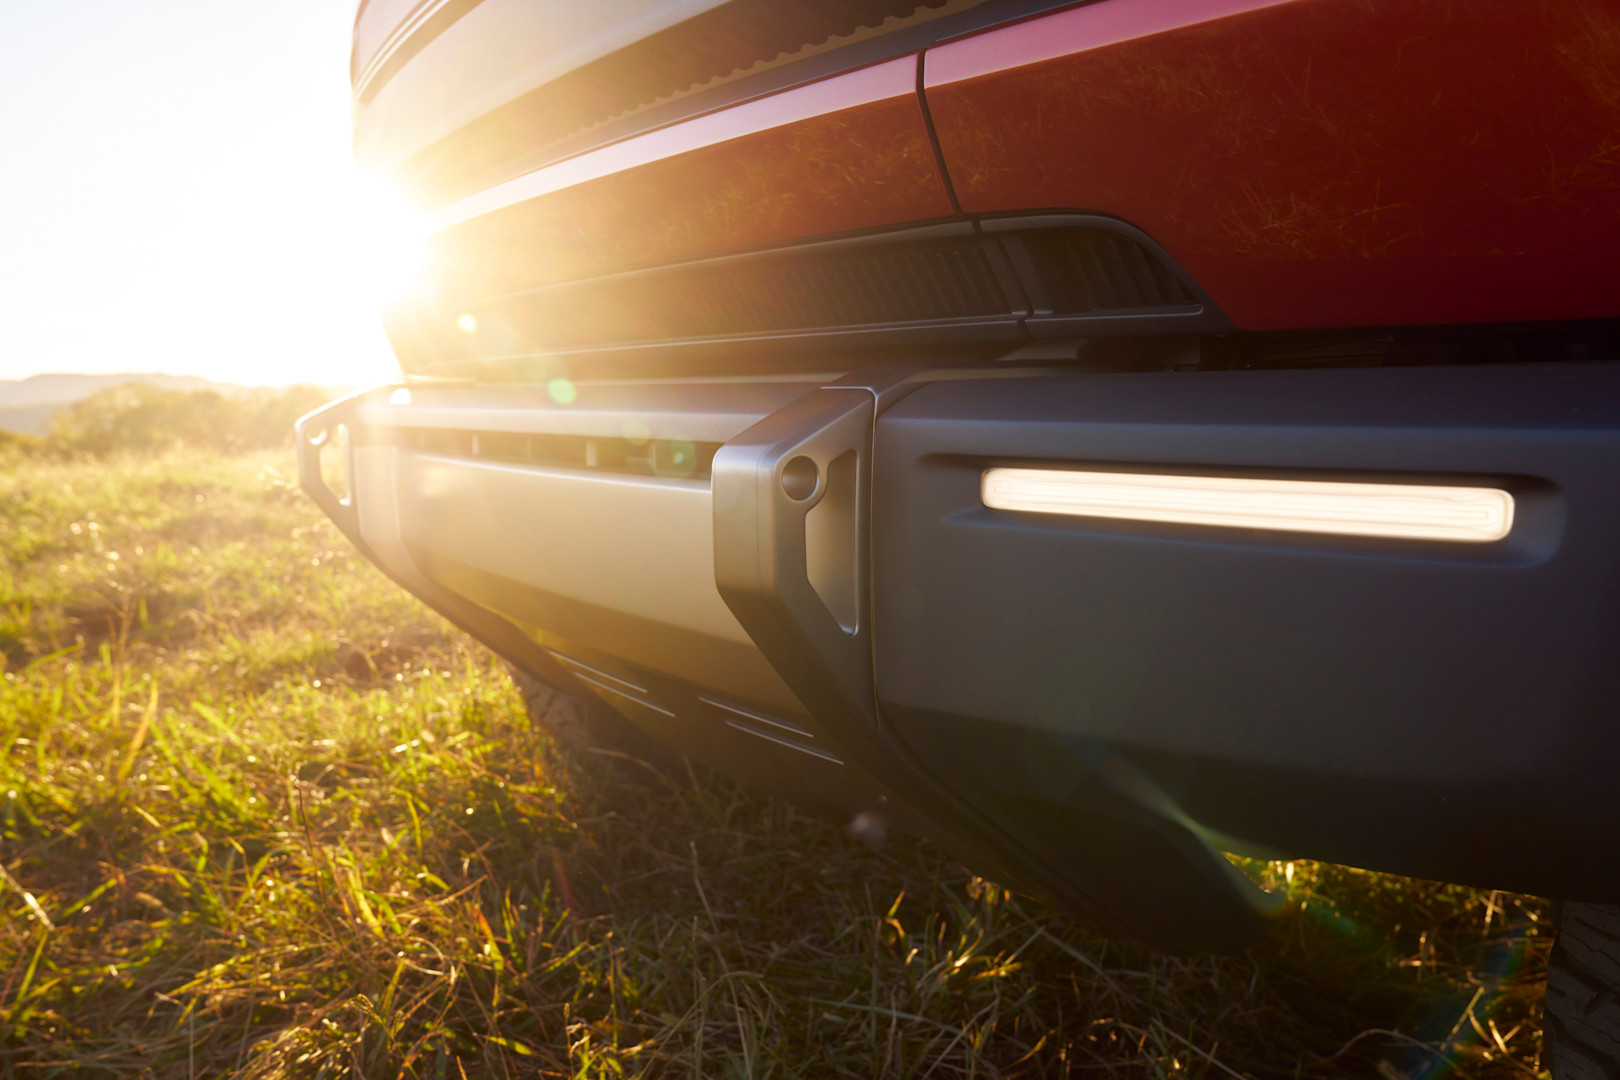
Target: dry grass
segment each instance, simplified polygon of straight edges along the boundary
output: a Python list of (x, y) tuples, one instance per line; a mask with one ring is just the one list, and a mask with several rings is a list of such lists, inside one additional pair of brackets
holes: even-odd
[(603, 767), (568, 757), (530, 729), (500, 664), (370, 570), (292, 487), (283, 455), (176, 455), (90, 464), (25, 462), (0, 470), (0, 867), (0, 1068), (5, 1076), (510, 1077), (1535, 1076), (1546, 917), (1540, 901), (1314, 864), (1258, 867), (1296, 900), (1270, 939), (1239, 958), (1170, 958), (1097, 936), (969, 874), (926, 844), (899, 839), (872, 851), (829, 823), (710, 776)]

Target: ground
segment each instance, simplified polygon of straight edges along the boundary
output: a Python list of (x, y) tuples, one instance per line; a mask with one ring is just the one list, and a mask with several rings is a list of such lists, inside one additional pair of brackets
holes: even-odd
[(289, 451), (50, 460), (19, 451), (0, 463), (0, 1068), (6, 1076), (550, 1077), (1537, 1076), (1548, 923), (1546, 904), (1529, 898), (1303, 862), (1248, 866), (1291, 900), (1265, 941), (1239, 957), (1168, 957), (1100, 936), (968, 872), (926, 843), (893, 837), (874, 849), (828, 821), (684, 766), (657, 770), (565, 750), (531, 728), (501, 663), (374, 572), (296, 489)]

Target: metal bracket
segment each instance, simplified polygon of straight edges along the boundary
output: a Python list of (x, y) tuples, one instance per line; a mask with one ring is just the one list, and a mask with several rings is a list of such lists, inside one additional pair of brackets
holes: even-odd
[[(353, 415), (359, 400), (367, 392), (363, 391), (339, 399), (310, 412), (296, 421), (297, 464), (300, 486), (351, 541), (364, 550), (354, 498), (356, 474), (353, 452), (355, 430)], [(322, 474), (321, 459), (323, 449), (341, 432), (345, 435), (342, 448), (346, 494), (340, 497), (326, 482)]]
[[(712, 463), (716, 583), (720, 594), (750, 636), (812, 714), (840, 722), (841, 734), (876, 753), (869, 617), (868, 529), (871, 439), (876, 407), (871, 393), (861, 389), (822, 389), (811, 393), (766, 418), (721, 448)], [(846, 579), (853, 590), (853, 618), (840, 619), (811, 583), (806, 524), (812, 510), (830, 496), (846, 501), (853, 518)], [(852, 492), (832, 492), (835, 484), (854, 484)], [(854, 468), (838, 465), (854, 454)]]

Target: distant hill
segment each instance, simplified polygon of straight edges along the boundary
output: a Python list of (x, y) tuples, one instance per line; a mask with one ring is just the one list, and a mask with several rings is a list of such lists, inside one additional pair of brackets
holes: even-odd
[(69, 403), (49, 403), (40, 405), (9, 407), (0, 406), (0, 433), (14, 433), (43, 436), (49, 432), (52, 418), (59, 410), (68, 407)]
[(52, 417), (56, 412), (107, 388), (134, 382), (149, 384), (162, 390), (193, 391), (211, 390), (228, 397), (247, 392), (252, 388), (238, 384), (213, 381), (197, 376), (154, 373), (118, 373), (114, 374), (44, 374), (16, 380), (0, 380), (0, 430), (39, 435), (48, 433)]

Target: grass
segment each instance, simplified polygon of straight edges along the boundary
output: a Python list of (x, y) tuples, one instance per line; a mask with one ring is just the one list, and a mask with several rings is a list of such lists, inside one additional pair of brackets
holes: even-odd
[(290, 456), (175, 454), (98, 462), (15, 461), (0, 470), (0, 1071), (4, 1076), (721, 1077), (1510, 1077), (1537, 1075), (1547, 913), (1540, 900), (1308, 863), (1256, 867), (1293, 900), (1268, 939), (1239, 957), (1168, 957), (1099, 936), (971, 874), (925, 843), (896, 838), (873, 850), (827, 821), (696, 771), (654, 772), (572, 755), (531, 729), (500, 664), (372, 570), (294, 488)]

